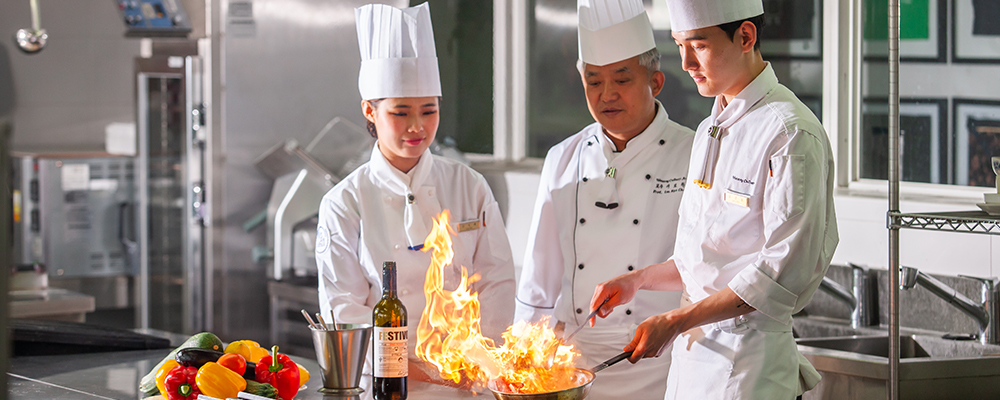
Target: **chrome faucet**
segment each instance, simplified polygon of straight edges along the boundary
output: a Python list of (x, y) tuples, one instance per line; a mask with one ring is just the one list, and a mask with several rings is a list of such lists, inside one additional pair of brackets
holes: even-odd
[(878, 300), (877, 291), (877, 280), (873, 270), (851, 263), (847, 263), (852, 269), (853, 291), (849, 291), (844, 287), (828, 277), (824, 277), (820, 284), (820, 289), (830, 294), (835, 298), (848, 305), (851, 309), (851, 327), (879, 326), (879, 317), (877, 309)]
[(910, 289), (918, 283), (932, 293), (945, 300), (976, 320), (979, 325), (979, 341), (984, 344), (1000, 344), (996, 319), (1000, 312), (1000, 303), (998, 293), (998, 278), (981, 278), (958, 275), (960, 276), (978, 281), (981, 285), (981, 302), (972, 300), (940, 281), (911, 267), (900, 267), (900, 279), (901, 289)]

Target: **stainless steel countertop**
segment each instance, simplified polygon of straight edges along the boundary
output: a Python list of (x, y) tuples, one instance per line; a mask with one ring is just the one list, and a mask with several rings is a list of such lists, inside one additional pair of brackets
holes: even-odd
[(85, 313), (95, 311), (95, 297), (58, 288), (48, 288), (39, 290), (17, 290), (8, 292), (8, 298), (11, 318), (37, 318), (44, 319), (56, 316), (64, 316), (59, 319), (83, 322)]
[[(138, 388), (139, 380), (167, 354), (170, 350), (144, 350), (138, 351), (51, 356), (19, 357), (10, 359), (10, 370), (8, 378), (8, 399), (140, 399)], [(347, 397), (324, 395), (317, 391), (322, 387), (320, 368), (315, 360), (292, 356), (293, 360), (305, 367), (310, 373), (310, 379), (295, 398), (300, 400), (321, 399), (329, 400), (352, 399), (362, 400), (373, 399), (370, 390), (371, 376), (362, 377), (362, 386), (367, 391), (359, 396)], [(471, 392), (424, 382), (417, 382), (411, 379), (409, 383), (409, 399), (462, 399), (475, 398), (488, 399), (494, 397), (489, 393), (475, 395)]]

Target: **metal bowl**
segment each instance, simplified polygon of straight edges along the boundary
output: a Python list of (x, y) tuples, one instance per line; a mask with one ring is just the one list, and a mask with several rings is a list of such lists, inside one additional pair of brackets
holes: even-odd
[(575, 380), (580, 381), (584, 381), (584, 383), (575, 387), (552, 392), (528, 394), (519, 394), (502, 392), (495, 389), (492, 381), (487, 385), (497, 400), (578, 400), (586, 398), (589, 394), (593, 382), (595, 378), (595, 374), (589, 370), (578, 368), (574, 368), (576, 373)]

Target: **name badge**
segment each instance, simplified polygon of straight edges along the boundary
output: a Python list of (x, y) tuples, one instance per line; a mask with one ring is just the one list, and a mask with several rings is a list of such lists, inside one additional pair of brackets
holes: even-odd
[(725, 192), (724, 197), (725, 201), (734, 204), (744, 207), (749, 207), (749, 196), (747, 196), (731, 192)]
[(459, 233), (467, 231), (475, 230), (480, 228), (481, 223), (478, 219), (473, 221), (458, 223), (457, 230)]

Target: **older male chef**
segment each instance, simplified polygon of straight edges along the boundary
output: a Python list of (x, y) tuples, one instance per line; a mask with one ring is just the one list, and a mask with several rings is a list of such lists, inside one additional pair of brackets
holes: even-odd
[(671, 259), (599, 285), (591, 304), (610, 299), (598, 315), (609, 315), (611, 308), (627, 303), (638, 290), (684, 290), (681, 308), (648, 318), (637, 330), (635, 337), (624, 350), (635, 350), (631, 360), (658, 356), (670, 342), (674, 343), (666, 399), (793, 399), (818, 383), (819, 375), (797, 350), (791, 331), (792, 315), (806, 306), (823, 277), (839, 240), (833, 198), (834, 167), (830, 143), (819, 121), (791, 91), (779, 84), (770, 65), (762, 60), (757, 39), (764, 11), (760, 0), (668, 0), (673, 37), (681, 53), (683, 69), (691, 75), (702, 95), (716, 98), (712, 114), (699, 126), (693, 147), (689, 175), (691, 181), (681, 201), (679, 231)]
[[(579, 68), (590, 111), (596, 122), (551, 148), (545, 159), (517, 297), (515, 320), (537, 321), (545, 316), (553, 316), (552, 323), (564, 324), (567, 334), (586, 322), (591, 296), (597, 283), (643, 266), (664, 261), (672, 254), (672, 247), (661, 244), (673, 241), (677, 224), (677, 209), (685, 183), (693, 131), (671, 121), (655, 96), (661, 91), (664, 80), (651, 28), (641, 0), (583, 0), (579, 2)], [(583, 329), (572, 339), (584, 355), (581, 364), (593, 366), (621, 352), (637, 325), (649, 316), (678, 306), (678, 294), (646, 292), (627, 304), (623, 313), (595, 327)], [(666, 357), (654, 363), (616, 366), (602, 372), (592, 389), (592, 398), (662, 399), (669, 362)]]

